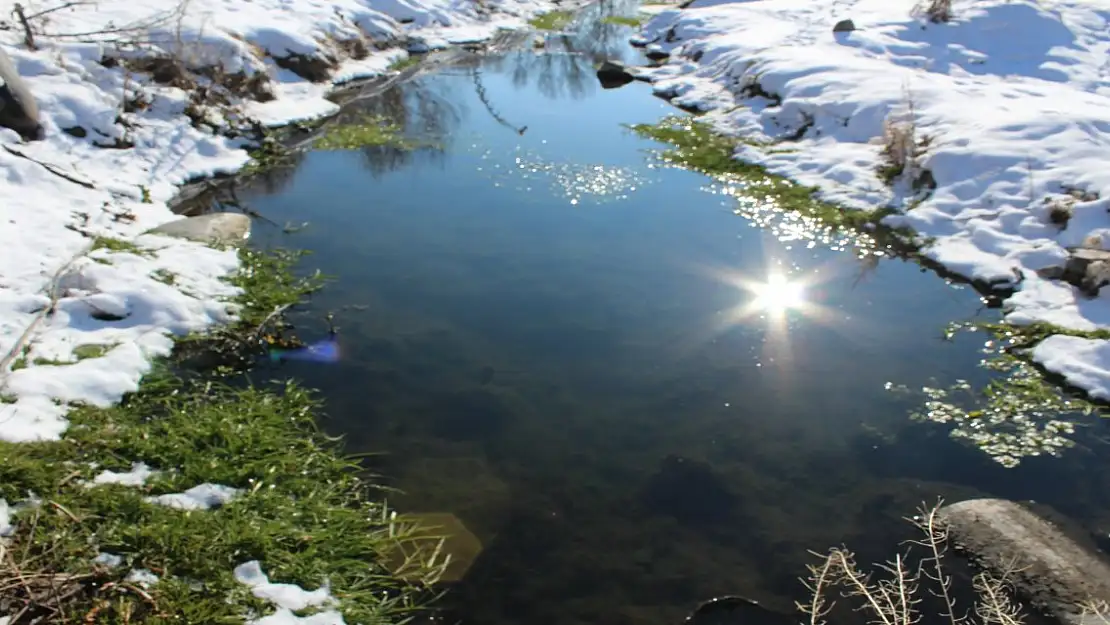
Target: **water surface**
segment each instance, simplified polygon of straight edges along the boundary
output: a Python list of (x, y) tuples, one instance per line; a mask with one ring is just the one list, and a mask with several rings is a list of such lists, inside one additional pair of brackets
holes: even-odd
[[(982, 381), (975, 338), (943, 342), (939, 332), (948, 321), (986, 315), (976, 294), (901, 260), (866, 261), (835, 245), (783, 242), (734, 214), (734, 201), (697, 174), (657, 166), (648, 143), (623, 128), (675, 112), (641, 83), (603, 91), (592, 74), (591, 57), (635, 54), (619, 43), (630, 30), (594, 22), (587, 54), (517, 52), (455, 68), (406, 84), (368, 105), (434, 146), (413, 152), (384, 147), (307, 154), (296, 167), (247, 199), (274, 223), (309, 223), (294, 235), (259, 225), (255, 243), (310, 249), (305, 265), (337, 277), (300, 319), (304, 332), (321, 332), (323, 315), (334, 312), (344, 351), (339, 364), (288, 363), (280, 371), (321, 390), (327, 402), (327, 431), (344, 435), (351, 452), (382, 452), (370, 465), (406, 493), (392, 502), (407, 511), (455, 513), (483, 542), (485, 550), (447, 600), (466, 623), (677, 623), (696, 602), (717, 594), (740, 592), (785, 612), (800, 593), (807, 551), (847, 543), (865, 560), (888, 556), (908, 531), (901, 519), (923, 501), (984, 495), (1037, 499), (1098, 528), (1108, 508), (1107, 462), (1094, 441), (1062, 458), (1031, 459), (1012, 471), (949, 439), (943, 426), (908, 421), (915, 400), (889, 394), (883, 384)], [(803, 292), (754, 292), (777, 276), (806, 285)]]

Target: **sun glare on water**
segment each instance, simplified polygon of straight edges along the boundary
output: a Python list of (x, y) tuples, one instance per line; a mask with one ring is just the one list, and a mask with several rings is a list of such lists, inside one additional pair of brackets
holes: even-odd
[(772, 272), (764, 283), (755, 283), (748, 285), (749, 289), (755, 296), (751, 303), (752, 308), (757, 310), (775, 314), (780, 314), (789, 310), (798, 309), (806, 304), (804, 284), (799, 281), (790, 281), (784, 274), (777, 272)]

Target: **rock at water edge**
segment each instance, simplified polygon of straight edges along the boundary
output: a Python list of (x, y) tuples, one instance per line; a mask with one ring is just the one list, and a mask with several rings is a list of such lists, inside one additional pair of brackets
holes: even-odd
[(1010, 581), (1019, 595), (1033, 606), (1050, 614), (1066, 625), (1080, 625), (1084, 623), (1083, 606), (1091, 601), (1110, 601), (1110, 565), (1095, 552), (1085, 548), (1069, 537), (1063, 530), (1015, 502), (998, 499), (973, 499), (945, 506), (939, 512), (939, 518), (948, 525), (950, 538), (957, 547), (967, 552), (978, 566), (997, 576), (1010, 572)]
[(249, 236), (251, 224), (250, 218), (245, 215), (234, 213), (214, 213), (192, 217), (188, 217), (167, 223), (150, 230), (148, 234), (158, 234), (191, 240), (210, 244), (219, 242), (230, 243), (242, 242)]
[(597, 70), (597, 75), (602, 87), (607, 89), (619, 87), (627, 84), (633, 81), (634, 77), (630, 71), (623, 65), (612, 61), (604, 61)]

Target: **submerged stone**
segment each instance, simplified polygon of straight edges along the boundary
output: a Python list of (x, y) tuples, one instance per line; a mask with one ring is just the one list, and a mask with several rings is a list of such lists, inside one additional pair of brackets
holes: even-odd
[(397, 520), (400, 524), (409, 526), (409, 532), (401, 532), (405, 537), (398, 540), (386, 556), (386, 564), (392, 573), (403, 579), (422, 579), (421, 571), (416, 563), (425, 562), (439, 549), (438, 561), (442, 562), (445, 555), (450, 559), (439, 581), (456, 582), (462, 579), (483, 550), (482, 542), (453, 514), (445, 512), (407, 513), (399, 516)]
[(737, 500), (724, 481), (707, 463), (671, 454), (662, 460), (658, 470), (650, 479), (642, 494), (642, 501), (655, 513), (669, 515), (683, 523), (716, 523), (732, 517), (736, 508)]
[(147, 234), (157, 234), (207, 243), (234, 243), (241, 242), (249, 237), (251, 221), (248, 216), (236, 213), (213, 213), (193, 217), (189, 217), (170, 222), (149, 230)]

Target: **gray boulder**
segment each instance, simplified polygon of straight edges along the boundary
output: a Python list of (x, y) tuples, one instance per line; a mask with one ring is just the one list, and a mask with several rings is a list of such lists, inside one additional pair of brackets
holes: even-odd
[(854, 23), (851, 19), (846, 19), (838, 22), (834, 25), (833, 30), (834, 33), (849, 32), (856, 30), (856, 27)]
[(1110, 601), (1110, 565), (1094, 551), (1073, 540), (1063, 529), (1015, 502), (998, 499), (973, 499), (945, 506), (939, 512), (939, 519), (947, 525), (950, 539), (980, 567), (997, 577), (1009, 573), (1013, 587), (1021, 597), (1033, 606), (1050, 614), (1066, 625), (1079, 625), (1085, 621), (1083, 606), (1091, 601)]
[(184, 218), (161, 225), (148, 231), (148, 234), (156, 234), (186, 239), (210, 244), (221, 243), (239, 243), (243, 241), (250, 235), (251, 219), (246, 215), (235, 213), (212, 213), (204, 215)]
[(0, 79), (3, 83), (0, 87), (0, 125), (16, 131), (26, 141), (43, 139), (44, 132), (39, 119), (39, 111), (36, 102), (29, 89), (19, 75), (17, 69), (6, 52), (0, 47)]

